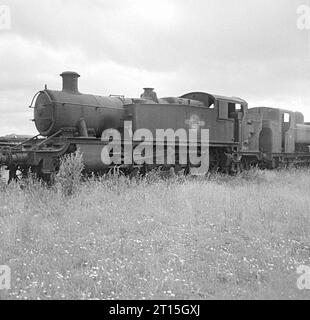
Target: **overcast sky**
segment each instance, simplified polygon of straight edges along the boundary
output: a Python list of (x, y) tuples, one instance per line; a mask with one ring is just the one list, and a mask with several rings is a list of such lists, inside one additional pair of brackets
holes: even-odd
[(297, 9), (300, 4), (310, 5), (310, 0), (86, 0), (0, 0), (0, 5), (8, 5), (11, 10), (11, 30), (0, 30), (0, 135), (11, 133), (24, 134), (35, 134), (36, 130), (32, 121), (32, 110), (28, 109), (32, 96), (47, 84), (49, 88), (61, 89), (60, 72), (67, 70), (78, 71), (81, 75), (79, 86), (81, 92), (105, 95), (122, 94), (131, 97), (140, 96), (143, 87), (155, 87), (159, 96), (178, 96), (193, 91), (202, 91), (224, 95), (238, 96), (248, 101), (251, 107), (264, 105), (302, 111), (310, 122), (310, 30), (298, 30), (296, 23), (298, 18)]

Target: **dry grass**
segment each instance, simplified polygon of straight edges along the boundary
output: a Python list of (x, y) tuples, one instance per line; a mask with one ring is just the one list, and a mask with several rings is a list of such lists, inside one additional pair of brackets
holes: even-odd
[(297, 277), (296, 268), (300, 265), (310, 265), (310, 215), (309, 208), (310, 170), (293, 170), (278, 172), (251, 171), (238, 177), (214, 176), (204, 180), (175, 178), (165, 181), (152, 177), (136, 180), (113, 176), (103, 179), (83, 182), (72, 196), (64, 196), (60, 188), (48, 188), (31, 179), (22, 188), (17, 184), (0, 187), (0, 264), (10, 265), (12, 272), (12, 290), (0, 292), (0, 299), (308, 299), (310, 293), (298, 290), (296, 285)]

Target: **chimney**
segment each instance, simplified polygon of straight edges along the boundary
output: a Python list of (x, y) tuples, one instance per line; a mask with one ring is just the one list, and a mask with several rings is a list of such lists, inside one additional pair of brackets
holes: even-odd
[(79, 93), (78, 88), (78, 79), (80, 76), (79, 74), (75, 72), (67, 71), (68, 72), (64, 72), (60, 75), (63, 79), (63, 91), (67, 91), (73, 93)]
[(143, 99), (151, 100), (157, 103), (159, 102), (157, 96), (156, 92), (154, 92), (154, 88), (144, 88), (144, 92), (141, 96), (142, 100)]

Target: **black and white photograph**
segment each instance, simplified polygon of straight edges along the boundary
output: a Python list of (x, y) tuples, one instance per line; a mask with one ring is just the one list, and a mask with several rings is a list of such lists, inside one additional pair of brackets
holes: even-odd
[(0, 300), (66, 300), (98, 300), (109, 304), (101, 312), (109, 317), (137, 318), (152, 317), (169, 319), (175, 317), (202, 318), (206, 301), (310, 300), (310, 0), (0, 0)]

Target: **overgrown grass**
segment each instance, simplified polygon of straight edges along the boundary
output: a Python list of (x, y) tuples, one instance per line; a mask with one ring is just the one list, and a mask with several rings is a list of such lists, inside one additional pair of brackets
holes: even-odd
[(82, 173), (84, 169), (83, 156), (78, 149), (76, 152), (65, 155), (61, 160), (60, 168), (55, 178), (55, 183), (56, 187), (59, 191), (65, 195), (70, 196), (77, 192), (79, 188), (82, 177)]
[(154, 174), (144, 178), (130, 179), (126, 177), (113, 175), (99, 179), (94, 178), (79, 183), (70, 196), (60, 187), (48, 188), (33, 180), (21, 187), (16, 183), (0, 187), (0, 265), (9, 265), (12, 270), (12, 290), (0, 292), (0, 298), (5, 299), (309, 299), (309, 291), (299, 291), (296, 284), (298, 276), (295, 269), (301, 265), (310, 265), (310, 214), (309, 210), (310, 170), (297, 170), (274, 172), (252, 170), (237, 177), (212, 175), (207, 179), (182, 178), (176, 177), (166, 180), (159, 179)]

